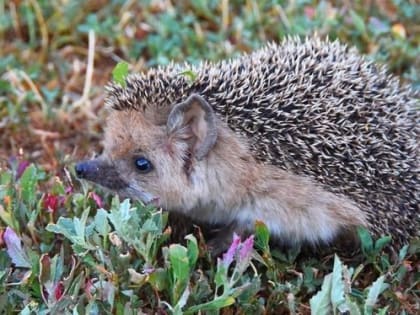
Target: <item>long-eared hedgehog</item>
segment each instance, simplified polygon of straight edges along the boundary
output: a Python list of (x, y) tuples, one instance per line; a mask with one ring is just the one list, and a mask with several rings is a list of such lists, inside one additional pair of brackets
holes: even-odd
[[(145, 73), (128, 75), (124, 86), (115, 83), (107, 87), (108, 96), (106, 102), (111, 111), (106, 132), (104, 159), (112, 171), (96, 173), (88, 162), (79, 163), (75, 169), (80, 176), (127, 195), (171, 209), (185, 205), (192, 217), (210, 221), (237, 220), (246, 225), (244, 217), (261, 206), (256, 199), (260, 197), (280, 200), (279, 212), (275, 209), (265, 218), (274, 233), (284, 238), (300, 238), (291, 232), (283, 234), (284, 225), (295, 225), (296, 230), (309, 228), (304, 224), (307, 213), (314, 225), (319, 225), (320, 240), (328, 240), (326, 229), (331, 216), (342, 217), (344, 227), (353, 215), (361, 218), (353, 224), (366, 224), (375, 235), (392, 235), (396, 245), (405, 243), (411, 238), (420, 235), (418, 142), (419, 136), (419, 102), (413, 91), (393, 76), (387, 74), (385, 67), (368, 61), (354, 50), (336, 42), (315, 39), (288, 39), (279, 44), (270, 44), (254, 53), (243, 55), (235, 59), (215, 63), (205, 62), (198, 65), (174, 64), (149, 70)], [(182, 179), (171, 185), (184, 185), (180, 191), (161, 183), (154, 188), (155, 178), (150, 177), (150, 182), (138, 182), (156, 172), (157, 176), (178, 177), (172, 170), (172, 153), (182, 149)], [(243, 196), (248, 201), (232, 201), (223, 194), (242, 194), (231, 187), (244, 185)], [(224, 200), (223, 207), (231, 208), (235, 215), (225, 215), (213, 209), (219, 202), (217, 198)], [(300, 204), (286, 199), (298, 190), (306, 191), (300, 198), (311, 197)], [(234, 180), (235, 174), (221, 176), (231, 168), (250, 175)], [(199, 194), (196, 186), (200, 186), (200, 195), (191, 202), (178, 194)], [(273, 186), (263, 184), (265, 178), (270, 177), (273, 170), (281, 172), (274, 178), (267, 179)], [(155, 148), (161, 146), (168, 152), (168, 158), (162, 153), (154, 153)], [(190, 133), (183, 138), (172, 133), (175, 129)], [(322, 208), (323, 202), (329, 211), (313, 210), (308, 204), (317, 203), (314, 209)], [(260, 178), (257, 172), (263, 167), (270, 167), (268, 171)], [(167, 139), (184, 139), (185, 143), (176, 145)], [(302, 216), (293, 223), (287, 222), (298, 212)], [(120, 178), (110, 184), (100, 177)], [(266, 197), (272, 189), (280, 189), (276, 196)], [(170, 161), (171, 168), (160, 165), (161, 161)], [(203, 194), (215, 194), (208, 203)], [(203, 182), (212, 180), (215, 176), (215, 187)], [(268, 211), (275, 203), (264, 201)], [(207, 159), (217, 149), (215, 161)], [(290, 175), (291, 183), (300, 182), (295, 185), (282, 180)], [(160, 134), (144, 132), (145, 127), (155, 131)], [(213, 220), (210, 213), (219, 216), (219, 220)], [(314, 241), (317, 236), (311, 235), (305, 238)], [(246, 163), (256, 164), (255, 171)], [(340, 203), (347, 217), (340, 213)], [(222, 192), (212, 191), (219, 185)], [(315, 194), (326, 196), (316, 200)], [(316, 212), (316, 217), (310, 217), (311, 211)], [(136, 125), (141, 126), (138, 131), (134, 131)], [(206, 175), (198, 175), (193, 172), (201, 172)], [(212, 167), (224, 170), (213, 171)], [(160, 139), (153, 143), (152, 138)]]

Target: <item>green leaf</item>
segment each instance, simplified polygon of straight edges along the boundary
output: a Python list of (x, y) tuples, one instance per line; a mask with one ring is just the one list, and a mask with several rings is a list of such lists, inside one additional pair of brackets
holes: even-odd
[(185, 77), (190, 84), (191, 84), (196, 80), (197, 76), (197, 74), (191, 70), (187, 70), (185, 71), (184, 71), (180, 73), (179, 74)]
[(256, 221), (255, 226), (256, 246), (261, 249), (265, 251), (269, 251), (269, 231), (266, 225), (261, 221)]
[[(388, 311), (389, 305), (385, 306), (385, 307), (378, 310), (378, 315), (387, 315), (388, 313)], [(402, 312), (401, 314), (403, 314)]]
[(27, 268), (31, 268), (31, 264), (29, 260), (28, 256), (21, 244), (21, 240), (13, 230), (9, 227), (7, 227), (3, 235), (3, 239), (5, 243), (7, 248), (7, 252), (12, 261), (15, 265), (17, 267)]
[(362, 271), (364, 270), (365, 266), (366, 265), (361, 264), (357, 266), (352, 275), (351, 280), (351, 281), (355, 281), (355, 280)]
[(46, 228), (47, 231), (63, 235), (73, 243), (76, 244), (80, 243), (80, 239), (77, 239), (77, 235), (75, 230), (74, 227), (74, 223), (72, 219), (68, 218), (60, 217), (57, 222), (56, 224), (48, 224)]
[(180, 314), (184, 314), (182, 312), (182, 308), (186, 305), (188, 298), (190, 295), (190, 290), (188, 286), (187, 285), (184, 291), (178, 301), (174, 309), (175, 309), (175, 311), (174, 313)]
[(61, 217), (58, 220), (56, 224), (48, 224), (46, 228), (49, 231), (58, 234), (62, 234), (71, 241), (75, 245), (74, 249), (78, 251), (87, 250), (85, 249), (92, 250), (96, 248), (92, 245), (91, 245), (86, 242), (85, 229), (86, 221), (90, 210), (88, 207), (83, 213), (81, 219), (77, 218), (73, 218), (73, 219)]
[(196, 238), (192, 235), (190, 234), (185, 237), (188, 241), (187, 248), (188, 258), (190, 270), (193, 270), (197, 261), (199, 252)]
[(329, 274), (325, 276), (321, 289), (317, 294), (310, 299), (310, 302), (311, 314), (316, 315), (331, 314), (331, 309), (332, 311), (330, 300), (331, 290), (332, 284), (332, 280), (333, 274)]
[(30, 206), (34, 203), (36, 199), (36, 195), (35, 191), (37, 182), (37, 171), (36, 167), (32, 164), (26, 168), (20, 179), (21, 193), (21, 197), (25, 204), (29, 206)]
[(402, 262), (405, 258), (407, 255), (409, 246), (408, 244), (404, 246), (403, 246), (399, 252), (399, 261)]
[(142, 230), (145, 232), (155, 232), (160, 231), (160, 230), (157, 225), (154, 221), (153, 218), (150, 218), (145, 221), (142, 227)]
[(126, 78), (128, 74), (128, 70), (129, 66), (128, 63), (124, 62), (119, 62), (115, 67), (112, 72), (113, 80), (117, 83), (124, 87), (125, 87), (126, 83)]
[(96, 213), (94, 223), (95, 221), (95, 227), (96, 231), (102, 235), (103, 237), (107, 237), (111, 230), (111, 228), (108, 221), (108, 212), (107, 212), (103, 209), (98, 209), (97, 214)]
[(187, 248), (178, 244), (171, 244), (168, 250), (168, 254), (169, 260), (171, 264), (171, 269), (173, 282), (171, 302), (177, 304), (187, 286), (189, 279), (189, 262), (188, 257)]
[(358, 227), (357, 229), (357, 233), (361, 242), (361, 247), (364, 254), (371, 254), (373, 249), (373, 241), (371, 236), (369, 232), (366, 228), (362, 227)]
[(364, 21), (362, 17), (359, 15), (353, 10), (351, 10), (350, 13), (353, 23), (355, 27), (359, 32), (359, 33), (364, 34), (366, 33), (366, 26)]
[(187, 314), (196, 313), (199, 311), (207, 311), (218, 310), (224, 307), (226, 307), (231, 305), (235, 303), (235, 298), (231, 296), (222, 296), (217, 298), (212, 301), (198, 305), (190, 307), (185, 313)]
[(8, 92), (12, 90), (12, 86), (8, 81), (1, 79), (0, 80), (0, 91), (4, 92)]
[(185, 281), (188, 280), (189, 274), (189, 263), (187, 250), (184, 246), (177, 244), (172, 244), (169, 248), (169, 258), (175, 278), (181, 281)]
[(345, 304), (345, 295), (343, 277), (343, 267), (341, 262), (337, 255), (335, 255), (334, 262), (331, 285), (331, 302), (333, 306), (334, 311), (340, 307), (344, 302)]
[(364, 313), (367, 314), (372, 314), (375, 305), (379, 296), (389, 285), (385, 283), (384, 284), (385, 276), (384, 274), (383, 276), (381, 276), (373, 283), (368, 292), (367, 298), (364, 307)]
[(161, 291), (165, 290), (168, 286), (169, 282), (168, 276), (168, 272), (167, 270), (162, 268), (159, 268), (155, 270), (149, 275), (148, 281), (153, 287), (156, 291)]
[[(30, 315), (34, 313), (33, 306), (34, 303), (29, 303), (31, 304), (27, 304), (23, 310), (22, 308), (22, 311), (18, 314), (23, 315)], [(36, 311), (35, 313), (37, 313)]]
[(3, 286), (4, 285), (3, 283), (5, 279), (6, 274), (6, 270), (0, 270), (0, 284), (1, 282)]
[(13, 228), (17, 231), (19, 231), (18, 226), (14, 221), (13, 218), (12, 213), (5, 210), (3, 206), (0, 203), (0, 218), (6, 225), (11, 227)]
[(379, 252), (380, 251), (388, 244), (391, 242), (392, 238), (391, 236), (384, 236), (380, 238), (375, 242), (375, 251)]
[(1, 172), (0, 175), (0, 186), (1, 189), (0, 191), (3, 191), (3, 187), (1, 187), (3, 185), (9, 185), (11, 182), (13, 177), (11, 172)]
[(83, 211), (81, 218), (80, 219), (76, 217), (76, 218), (73, 219), (74, 223), (74, 228), (76, 235), (79, 238), (77, 239), (84, 240), (85, 238), (85, 231), (86, 223), (90, 210), (91, 209), (87, 208)]
[(227, 269), (220, 259), (218, 262), (217, 269), (214, 279), (214, 280), (216, 287), (217, 288), (221, 287), (223, 284), (223, 286), (227, 286), (228, 279), (227, 278)]
[(64, 272), (64, 264), (65, 266), (64, 259), (64, 255), (55, 255), (51, 261), (51, 280), (52, 278), (54, 282), (58, 282), (62, 277)]
[(60, 181), (56, 181), (51, 189), (51, 193), (55, 195), (64, 195), (65, 193), (65, 188), (62, 182)]
[(57, 222), (56, 224), (48, 224), (46, 228), (46, 230), (57, 234), (61, 234), (63, 235), (70, 240), (70, 241), (75, 242), (76, 234), (73, 221), (72, 219), (63, 217), (60, 217)]

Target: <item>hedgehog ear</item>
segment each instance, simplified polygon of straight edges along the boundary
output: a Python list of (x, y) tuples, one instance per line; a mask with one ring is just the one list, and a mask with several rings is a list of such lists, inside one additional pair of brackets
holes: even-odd
[(193, 155), (199, 160), (203, 159), (213, 147), (216, 142), (217, 136), (216, 118), (213, 110), (204, 98), (197, 94), (193, 94), (185, 101), (174, 105), (168, 117), (167, 124), (167, 128), (168, 134), (178, 134), (190, 144)]

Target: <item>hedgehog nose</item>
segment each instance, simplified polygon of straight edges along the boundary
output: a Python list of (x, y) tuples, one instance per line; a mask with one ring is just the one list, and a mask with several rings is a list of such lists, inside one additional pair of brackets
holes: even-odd
[(75, 165), (75, 170), (77, 177), (82, 178), (84, 174), (86, 171), (86, 164), (84, 162), (80, 162)]
[(75, 165), (75, 169), (76, 175), (80, 178), (85, 178), (86, 176), (92, 168), (92, 166), (90, 162), (88, 161), (84, 161), (80, 162)]

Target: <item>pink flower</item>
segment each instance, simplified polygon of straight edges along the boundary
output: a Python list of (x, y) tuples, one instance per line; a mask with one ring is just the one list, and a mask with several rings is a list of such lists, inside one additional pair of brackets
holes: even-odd
[(316, 11), (314, 7), (309, 6), (305, 6), (304, 9), (304, 13), (307, 18), (311, 20), (313, 19), (316, 14)]
[(69, 194), (73, 193), (73, 186), (69, 185), (71, 186), (67, 186), (65, 189), (65, 194)]
[(229, 267), (235, 258), (236, 259), (237, 264), (247, 264), (251, 256), (253, 248), (254, 242), (254, 235), (249, 236), (243, 243), (239, 236), (234, 232), (233, 240), (228, 250), (223, 256), (222, 262), (225, 267)]
[(85, 282), (84, 291), (87, 296), (90, 301), (93, 297), (92, 293), (94, 292), (95, 288), (93, 284), (92, 279), (88, 278)]
[(227, 267), (231, 264), (237, 251), (241, 241), (240, 237), (235, 233), (234, 232), (233, 239), (233, 240), (228, 250), (224, 255), (223, 253), (223, 264)]
[(254, 241), (254, 235), (252, 235), (246, 239), (241, 245), (239, 252), (239, 260), (242, 261), (248, 259), (251, 255), (253, 249)]
[(98, 195), (94, 192), (90, 192), (89, 195), (89, 197), (93, 199), (98, 207), (99, 208), (103, 208), (103, 202), (100, 196)]
[(64, 291), (64, 285), (62, 281), (61, 281), (57, 283), (54, 288), (54, 296), (56, 301), (60, 300), (63, 295)]
[(26, 169), (30, 164), (28, 161), (24, 160), (22, 161), (20, 161), (17, 168), (16, 175), (16, 179), (19, 179)]
[(54, 213), (55, 213), (60, 203), (59, 197), (55, 195), (48, 193), (44, 196), (43, 204), (45, 209), (46, 208), (49, 212)]

